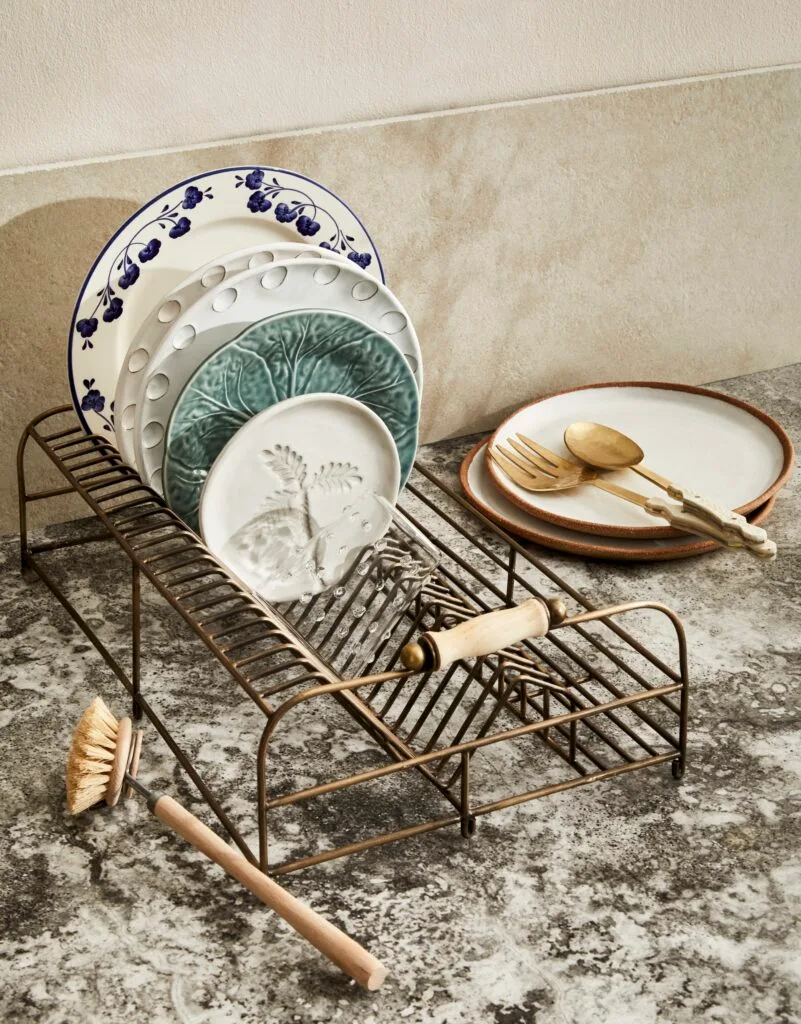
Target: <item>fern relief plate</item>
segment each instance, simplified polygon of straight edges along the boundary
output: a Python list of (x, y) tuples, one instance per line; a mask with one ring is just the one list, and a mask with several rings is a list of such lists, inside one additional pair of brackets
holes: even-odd
[[(253, 325), (275, 315), (301, 310), (326, 310), (354, 317), (385, 337), (401, 353), (421, 392), (423, 367), (419, 344), (410, 318), (392, 291), (347, 260), (338, 262), (297, 258), (243, 271), (210, 289), (170, 325), (170, 330), (149, 357), (148, 373), (141, 382), (135, 406), (133, 437), (137, 470), (151, 487), (163, 492), (162, 473), (167, 425), (175, 405), (187, 382), (206, 360)], [(305, 387), (299, 386), (279, 395), (275, 401), (314, 389), (340, 391), (339, 387)]]
[[(384, 421), (398, 453), (402, 484), (407, 479), (416, 456), (420, 399), (410, 368), (400, 351), (384, 336), (357, 319), (339, 313), (305, 309), (273, 317), (256, 324), (208, 358), (189, 381), (175, 404), (167, 429), (163, 474), (164, 494), (171, 507), (193, 528), (197, 528), (200, 495), (207, 473), (226, 444), (253, 416), (285, 400), (315, 393), (337, 394), (356, 400)], [(351, 459), (345, 438), (335, 443), (341, 458)]]
[(194, 269), (224, 253), (266, 242), (305, 242), (337, 252), (378, 280), (384, 281), (383, 268), (373, 242), (357, 215), (331, 191), (301, 174), (277, 168), (250, 165), (213, 170), (174, 185), (152, 199), (118, 229), (95, 260), (78, 295), (70, 328), (68, 348), (68, 372), (73, 402), (85, 429), (115, 441), (115, 388), (131, 342), (147, 314)]
[(316, 394), (287, 399), (253, 417), (230, 438), (214, 462), (203, 487), (200, 508), (200, 527), (207, 545), (238, 579), (268, 602), (300, 600), (335, 586), (366, 547), (379, 539), (389, 527), (400, 483), (400, 466), (393, 439), (381, 419), (355, 399), (340, 395)]

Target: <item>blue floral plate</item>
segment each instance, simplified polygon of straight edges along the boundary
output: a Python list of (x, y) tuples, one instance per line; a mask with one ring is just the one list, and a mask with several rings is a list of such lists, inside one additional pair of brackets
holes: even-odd
[(389, 339), (352, 316), (328, 311), (302, 310), (274, 316), (254, 325), (207, 359), (186, 385), (173, 410), (167, 430), (163, 474), (164, 494), (171, 507), (196, 531), (201, 490), (212, 464), (230, 439), (252, 417), (287, 398), (320, 393), (338, 394), (357, 400), (380, 417), (393, 437), (400, 461), (402, 485), (406, 482), (416, 456), (419, 414), (419, 392), (406, 358)]
[(225, 253), (265, 242), (303, 241), (339, 252), (383, 282), (384, 276), (378, 253), (361, 221), (342, 200), (318, 183), (294, 172), (268, 167), (250, 166), (223, 168), (188, 179), (159, 194), (121, 226), (96, 259), (78, 295), (70, 329), (68, 352), (68, 371), (73, 402), (85, 429), (115, 439), (113, 398), (123, 361), (142, 321), (165, 295), (181, 283), (195, 268)]

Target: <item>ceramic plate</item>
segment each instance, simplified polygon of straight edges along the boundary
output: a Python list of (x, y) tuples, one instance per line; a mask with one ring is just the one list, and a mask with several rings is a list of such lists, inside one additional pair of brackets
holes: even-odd
[(200, 515), (202, 533), (207, 545), (240, 580), (269, 602), (290, 601), (331, 588), (345, 574), (363, 548), (377, 540), (388, 528), (399, 488), (400, 468), (394, 441), (380, 418), (356, 400), (340, 395), (316, 394), (287, 399), (253, 417), (232, 436), (215, 461), (203, 488)]
[[(551, 396), (524, 407), (507, 419), (495, 432), (490, 444), (499, 444), (520, 431), (562, 456), (571, 457), (563, 441), (564, 430), (574, 421), (594, 421), (617, 428), (635, 440), (645, 452), (645, 466), (725, 507), (747, 513), (764, 504), (791, 475), (794, 455), (792, 444), (783, 429), (765, 413), (741, 401), (709, 390), (681, 385), (633, 382), (592, 386)], [(588, 485), (566, 491), (532, 494), (511, 481), (488, 459), (488, 470), (494, 482), (511, 501), (534, 516), (567, 528), (591, 534), (631, 537), (675, 537), (679, 534), (638, 507)], [(608, 473), (608, 479), (646, 495), (665, 495), (655, 486), (629, 469)]]
[[(688, 557), (722, 549), (714, 542), (683, 535), (662, 539), (603, 537), (570, 530), (550, 522), (532, 517), (522, 510), (495, 487), (487, 469), (485, 456), (487, 443), (485, 439), (472, 448), (463, 461), (460, 472), (462, 487), (471, 502), (494, 523), (511, 533), (549, 548), (578, 555), (603, 559), (627, 561), (659, 561)], [(748, 516), (750, 522), (758, 524), (767, 519), (775, 501), (774, 496)]]
[(147, 315), (132, 341), (121, 368), (114, 397), (114, 409), (116, 413), (116, 441), (121, 455), (126, 462), (135, 467), (134, 423), (136, 402), (150, 368), (151, 357), (177, 317), (212, 288), (235, 275), (249, 269), (300, 256), (345, 260), (344, 256), (335, 252), (300, 243), (267, 243), (219, 256), (200, 267), (182, 281), (178, 287), (165, 295)]
[(303, 241), (335, 249), (382, 281), (384, 277), (379, 256), (364, 226), (347, 205), (323, 186), (299, 174), (277, 168), (250, 166), (224, 168), (190, 178), (159, 194), (121, 226), (96, 259), (78, 295), (69, 334), (68, 371), (74, 405), (86, 431), (114, 435), (113, 396), (126, 353), (144, 317), (196, 267), (223, 253), (264, 242)]
[[(144, 378), (142, 393), (136, 403), (134, 434), (137, 468), (147, 483), (160, 490), (158, 471), (162, 468), (166, 426), (178, 396), (192, 375), (206, 359), (253, 324), (279, 313), (305, 309), (330, 310), (356, 317), (388, 338), (402, 354), (422, 387), (422, 363), (416, 335), (408, 315), (390, 291), (356, 267), (311, 259), (299, 259), (247, 271), (213, 288), (173, 323), (172, 329), (151, 357), (150, 374)], [(290, 397), (291, 392), (279, 397)]]
[[(357, 399), (382, 419), (394, 440), (400, 459), (401, 479), (405, 483), (416, 455), (419, 397), (411, 372), (402, 355), (387, 339), (363, 323), (339, 313), (305, 310), (274, 317), (254, 326), (205, 361), (180, 394), (167, 429), (167, 451), (163, 467), (165, 495), (170, 506), (194, 529), (202, 483), (215, 459), (233, 434), (256, 414), (288, 398), (311, 393), (335, 393)], [(350, 457), (344, 439), (339, 447), (340, 457)]]

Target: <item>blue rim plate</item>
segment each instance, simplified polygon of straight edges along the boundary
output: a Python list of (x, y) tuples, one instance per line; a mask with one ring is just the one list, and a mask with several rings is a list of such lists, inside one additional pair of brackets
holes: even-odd
[(94, 262), (78, 295), (70, 328), (68, 347), (68, 374), (73, 402), (84, 429), (115, 441), (113, 396), (124, 358), (142, 320), (160, 300), (198, 266), (226, 252), (267, 241), (299, 241), (336, 250), (383, 282), (383, 268), (377, 251), (363, 223), (347, 205), (327, 188), (294, 171), (256, 165), (220, 168), (185, 180), (161, 192), (127, 220), (110, 239)]
[(420, 405), (418, 389), (406, 359), (389, 339), (353, 316), (322, 310), (302, 310), (276, 315), (254, 325), (209, 357), (189, 380), (175, 404), (167, 429), (163, 474), (164, 494), (169, 504), (192, 528), (197, 529), (201, 489), (212, 464), (233, 435), (252, 417), (286, 399), (309, 394), (336, 394), (357, 400), (381, 418), (395, 441), (401, 468), (401, 486), (405, 484), (416, 456)]

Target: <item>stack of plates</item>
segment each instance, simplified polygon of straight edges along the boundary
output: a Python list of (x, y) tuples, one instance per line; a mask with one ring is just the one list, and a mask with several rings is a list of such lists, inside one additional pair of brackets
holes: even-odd
[[(706, 389), (674, 384), (625, 382), (580, 388), (541, 399), (517, 411), (467, 454), (461, 468), (461, 484), (471, 502), (497, 524), (518, 536), (558, 550), (596, 558), (651, 561), (685, 557), (718, 549), (715, 542), (679, 533), (641, 509), (587, 484), (571, 490), (531, 493), (518, 486), (487, 456), (488, 448), (523, 433), (562, 457), (574, 459), (563, 442), (564, 431), (573, 421), (592, 421), (616, 428), (635, 440), (644, 451), (648, 468), (730, 509), (738, 510), (756, 524), (766, 521), (778, 492), (791, 475), (794, 457), (792, 443), (778, 423), (750, 404)], [(628, 469), (605, 474), (610, 480), (648, 496), (665, 494), (654, 485)]]
[(184, 181), (155, 197), (119, 229), (98, 256), (78, 296), (70, 334), (69, 373), (74, 404), (85, 428), (114, 442), (125, 459), (248, 585), (271, 601), (288, 600), (332, 586), (365, 547), (384, 532), (415, 457), (423, 379), (420, 346), (408, 313), (385, 284), (380, 258), (363, 224), (343, 201), (322, 186), (296, 173), (267, 167), (224, 168)]

